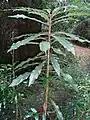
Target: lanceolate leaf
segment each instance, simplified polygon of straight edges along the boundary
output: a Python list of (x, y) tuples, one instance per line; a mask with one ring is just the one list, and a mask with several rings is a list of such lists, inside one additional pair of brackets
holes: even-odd
[(15, 11), (13, 12), (18, 11), (28, 12), (28, 14), (35, 14), (43, 18), (43, 19), (48, 21), (48, 17), (47, 12), (43, 10), (30, 8), (24, 7), (20, 8), (14, 9), (11, 10)]
[(90, 16), (90, 13), (86, 12), (82, 11), (84, 12), (80, 11), (74, 12), (76, 11), (72, 12), (74, 13), (68, 13), (68, 16), (72, 17), (70, 16), (74, 17), (75, 15), (77, 17), (86, 16)]
[(43, 12), (44, 10), (46, 14), (50, 14), (51, 13), (51, 9), (43, 9)]
[(59, 7), (55, 8), (52, 12), (52, 14), (59, 15), (60, 14), (64, 14), (66, 11), (66, 6), (62, 7)]
[(85, 42), (90, 43), (90, 41), (86, 39), (82, 38), (82, 39), (78, 36), (76, 35), (64, 32), (55, 32), (52, 36), (56, 35), (54, 36), (59, 35), (64, 35), (71, 38), (68, 39), (73, 40), (75, 40), (81, 42), (81, 43)]
[(46, 32), (41, 33), (35, 34), (36, 33), (32, 34), (23, 34), (19, 36), (17, 36), (13, 38), (11, 38), (15, 40), (22, 39), (23, 37), (27, 37), (36, 36), (40, 37), (40, 39), (42, 39), (47, 40), (43, 37), (40, 36), (46, 35), (47, 37), (48, 33)]
[(73, 45), (67, 40), (66, 41), (66, 37), (54, 36), (53, 36), (55, 40), (56, 41), (57, 41), (65, 48), (70, 52), (73, 52), (71, 53), (75, 55), (75, 50)]
[(45, 19), (45, 21), (46, 19), (48, 23), (49, 19), (48, 15), (43, 12), (44, 13), (38, 12), (40, 13), (33, 11), (35, 12), (29, 12), (29, 14), (33, 14), (38, 15)]
[(21, 46), (28, 44), (30, 44), (30, 41), (35, 40), (37, 39), (38, 35), (33, 35), (35, 36), (28, 37), (21, 41), (16, 42), (18, 43), (13, 43), (11, 47), (8, 51), (9, 52), (16, 49)]
[(35, 120), (39, 120), (39, 116), (38, 113), (35, 117)]
[(49, 48), (50, 50), (50, 43), (46, 41), (44, 41), (40, 43), (40, 50), (46, 52)]
[(56, 71), (57, 75), (60, 76), (60, 71), (61, 73), (60, 66), (57, 60), (52, 56), (51, 58), (51, 62), (55, 71)]
[(44, 113), (43, 112), (42, 119), (42, 120), (46, 120), (46, 117)]
[(31, 110), (33, 113), (37, 113), (37, 110), (35, 108), (31, 108)]
[(15, 18), (19, 19), (19, 18), (32, 20), (43, 24), (48, 25), (48, 24), (42, 21), (35, 18), (29, 17), (23, 14), (16, 14), (18, 15), (8, 16), (11, 18)]
[(44, 65), (44, 62), (39, 65), (37, 66), (36, 67), (31, 73), (31, 74), (29, 78), (29, 86), (34, 83), (34, 82), (38, 77), (39, 76)]
[[(54, 25), (58, 23), (64, 21), (62, 22), (68, 21), (68, 18), (73, 18), (74, 16), (78, 17), (83, 16), (90, 16), (90, 14), (85, 12), (84, 13), (80, 12), (75, 12), (77, 13), (73, 12), (75, 13), (68, 13), (67, 15), (60, 17), (59, 17), (55, 19), (53, 24), (51, 25)], [(76, 20), (78, 19), (73, 19)]]
[(55, 25), (61, 22), (65, 22), (64, 23), (68, 21), (67, 17), (66, 19), (61, 19), (56, 21), (51, 25)]
[(85, 42), (90, 43), (90, 41), (86, 39), (82, 38), (82, 39), (77, 36), (73, 34), (65, 33), (65, 34), (73, 39), (70, 40), (75, 40), (81, 42), (81, 43)]
[(18, 85), (29, 77), (30, 73), (28, 72), (27, 72), (23, 74), (14, 79), (13, 80), (11, 84), (10, 83), (10, 87), (17, 86)]
[[(38, 58), (42, 58), (43, 57), (42, 54), (44, 53), (39, 53), (38, 55), (32, 58), (28, 58), (27, 60), (23, 61), (15, 67), (15, 71), (16, 70), (20, 68), (22, 68), (29, 65), (31, 60), (32, 61), (33, 61), (37, 60)], [(32, 63), (32, 62), (31, 63), (31, 65), (34, 65), (38, 63), (36, 62)]]
[(52, 12), (52, 14), (57, 14), (59, 12), (60, 8), (61, 7), (59, 7), (55, 8)]
[(74, 82), (72, 77), (68, 74), (65, 74), (63, 73), (64, 80), (69, 83), (74, 90), (78, 91), (78, 87), (77, 86)]
[(55, 109), (58, 119), (59, 120), (63, 120), (63, 118), (62, 114), (59, 109), (59, 108), (53, 100), (51, 100), (51, 102)]
[(23, 68), (24, 65), (27, 65), (30, 61), (34, 61), (33, 60), (32, 58), (29, 58), (25, 61), (23, 61), (15, 67), (15, 71), (16, 70), (19, 68)]
[(64, 54), (59, 48), (56, 48), (52, 47), (53, 51), (58, 54), (61, 55), (65, 56), (65, 52)]
[(51, 21), (55, 22), (56, 22), (56, 21), (68, 18), (68, 15), (63, 15), (63, 16), (55, 18), (55, 19)]

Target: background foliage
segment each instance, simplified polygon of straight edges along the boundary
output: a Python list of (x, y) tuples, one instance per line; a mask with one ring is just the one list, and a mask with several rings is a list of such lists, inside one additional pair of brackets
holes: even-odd
[[(42, 76), (46, 75), (45, 74), (46, 68), (46, 62), (44, 67), (42, 73), (41, 70), (43, 63), (38, 67), (40, 68), (34, 67), (43, 61), (47, 57), (42, 54), (41, 55), (43, 56), (36, 56), (33, 58), (28, 59), (28, 61), (33, 61), (32, 66), (33, 67), (29, 66), (27, 61), (22, 62), (14, 68), (14, 63), (11, 65), (1, 65), (0, 72), (0, 84), (1, 82), (0, 89), (0, 109), (1, 119), (4, 119), (3, 120), (7, 118), (8, 120), (13, 119), (20, 120), (26, 119), (32, 116), (37, 120), (38, 120), (38, 116), (42, 116), (43, 110), (42, 105), (44, 101), (44, 92), (47, 78)], [(65, 43), (61, 42), (59, 42), (63, 44), (61, 45), (55, 43), (53, 47), (62, 49), (61, 50), (55, 49), (54, 48), (54, 52), (56, 52), (56, 55), (54, 55), (55, 59), (52, 59), (52, 63), (53, 68), (52, 68), (50, 63), (50, 79), (49, 83), (50, 89), (49, 97), (53, 99), (52, 103), (56, 111), (58, 120), (61, 116), (61, 120), (63, 117), (65, 120), (82, 119), (89, 120), (90, 118), (90, 108), (89, 104), (90, 100), (89, 88), (90, 80), (88, 73), (80, 68), (79, 62), (78, 61), (70, 52), (68, 53), (62, 46), (62, 45), (72, 52), (73, 54), (73, 51), (70, 46), (65, 46), (68, 42), (66, 41)], [(89, 4), (83, 3), (76, 1), (74, 1), (73, 5), (71, 2), (67, 3), (58, 2), (48, 1), (43, 1), (43, 8), (50, 8), (52, 9), (58, 6), (58, 5), (63, 7), (68, 4), (69, 8), (68, 11), (72, 17), (66, 17), (66, 21), (58, 23), (52, 30), (53, 32), (57, 32), (62, 30), (62, 32), (67, 32), (71, 31), (72, 32), (74, 26), (81, 21), (88, 18), (90, 16), (89, 9)], [(31, 36), (33, 38), (31, 40), (38, 38), (39, 34), (31, 35), (32, 34), (25, 36), (25, 39), (21, 41), (14, 43), (8, 51), (8, 52), (12, 50), (16, 49), (22, 45), (26, 45), (30, 42), (32, 42), (31, 44), (39, 44), (37, 41), (34, 43), (30, 40)], [(68, 74), (72, 76), (74, 83), (73, 82), (69, 80), (71, 79), (65, 81), (63, 77), (61, 76), (57, 76), (59, 68), (56, 67), (59, 65), (65, 74)], [(46, 52), (50, 48), (49, 43), (45, 42), (40, 42), (40, 50)], [(49, 103), (49, 107), (48, 110), (49, 116), (51, 119), (55, 119), (56, 115), (52, 116), (53, 109), (51, 103)], [(15, 75), (15, 71), (20, 70), (21, 70), (26, 67), (27, 67), (27, 72), (19, 75), (19, 76)], [(30, 72), (32, 72), (30, 77), (34, 79), (30, 81), (29, 80), (29, 85), (31, 85), (32, 86), (28, 87), (28, 82), (27, 78), (29, 77)], [(18, 17), (25, 19), (26, 16), (22, 15), (22, 16), (17, 15), (19, 16), (8, 16), (11, 17), (15, 17), (20, 18)], [(88, 41), (83, 39), (83, 40), (76, 36), (73, 37), (75, 38), (82, 42), (83, 41)], [(67, 14), (66, 10), (65, 13), (59, 15), (58, 17), (63, 17), (67, 15)], [(61, 110), (59, 111), (56, 106), (56, 102)], [(34, 14), (39, 14), (40, 11), (36, 10), (38, 13), (34, 11)], [(39, 78), (38, 79), (34, 84), (34, 81), (37, 77)], [(39, 22), (43, 22), (42, 23), (46, 22), (39, 19)], [(47, 17), (40, 13), (41, 16), (47, 18)], [(72, 39), (73, 34), (69, 34), (69, 35)], [(76, 89), (76, 84), (78, 88), (78, 91), (74, 90)], [(61, 36), (65, 41), (65, 36)], [(27, 11), (27, 9), (22, 9), (22, 11), (25, 10)], [(43, 36), (40, 36), (40, 38), (42, 39)], [(12, 59), (14, 55), (15, 54), (12, 54)], [(33, 63), (36, 64), (35, 66), (33, 66)], [(32, 68), (35, 68), (33, 72)], [(41, 74), (39, 77), (37, 76), (41, 73)], [(35, 78), (33, 78), (33, 73), (34, 75)], [(56, 37), (57, 41), (59, 40)], [(58, 60), (58, 63), (55, 61)], [(16, 11), (18, 10), (20, 9), (16, 9)], [(64, 10), (66, 9), (65, 7)], [(59, 113), (59, 118), (58, 116)], [(68, 75), (67, 78), (68, 79)]]

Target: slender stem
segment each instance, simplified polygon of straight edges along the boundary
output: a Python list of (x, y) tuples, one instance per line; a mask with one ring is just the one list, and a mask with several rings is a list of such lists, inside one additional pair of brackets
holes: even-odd
[[(12, 67), (13, 71), (12, 69), (13, 75), (13, 79), (15, 79), (15, 75), (14, 62), (15, 62), (14, 57), (15, 57), (14, 54), (15, 54), (13, 49), (12, 54)], [(18, 120), (18, 101), (17, 103), (18, 99), (17, 101), (17, 94), (15, 97), (16, 110), (16, 120)], [(14, 32), (12, 32), (12, 41), (14, 41)], [(16, 88), (14, 86), (13, 88), (14, 92), (16, 92)]]
[[(48, 98), (49, 90), (49, 81), (48, 77), (49, 79), (50, 66), (50, 48), (47, 52), (47, 71), (46, 75), (47, 79), (46, 84), (46, 89), (45, 102), (46, 107), (45, 111), (45, 115), (46, 117), (47, 109)], [(50, 44), (51, 40), (51, 16), (50, 14), (49, 24), (48, 37), (48, 41)]]
[[(12, 52), (12, 66), (13, 78), (14, 80), (15, 76), (14, 65), (14, 60), (15, 62), (14, 57), (14, 49)], [(12, 43), (14, 40), (14, 32), (12, 32)]]

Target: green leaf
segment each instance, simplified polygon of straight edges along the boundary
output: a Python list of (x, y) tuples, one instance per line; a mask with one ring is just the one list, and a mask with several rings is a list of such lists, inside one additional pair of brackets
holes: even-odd
[(90, 41), (86, 39), (82, 38), (82, 39), (77, 36), (73, 34), (67, 33), (65, 33), (65, 34), (73, 39), (70, 40), (75, 40), (81, 42), (81, 43), (85, 42), (90, 43)]
[(69, 74), (65, 74), (63, 73), (64, 80), (70, 84), (74, 90), (78, 92), (78, 88), (76, 84), (74, 83), (73, 79)]
[(38, 55), (32, 58), (28, 58), (27, 60), (23, 61), (19, 64), (16, 66), (15, 65), (15, 70), (17, 70), (19, 68), (23, 68), (25, 64), (25, 66), (26, 66), (31, 62), (34, 66), (35, 63), (38, 63), (36, 62), (32, 63), (31, 61), (34, 61), (38, 59), (39, 58), (41, 58), (41, 55), (44, 53), (38, 53), (40, 54), (36, 54)]
[(44, 113), (43, 112), (42, 119), (42, 120), (46, 120), (46, 117)]
[(11, 84), (10, 83), (10, 87), (16, 86), (20, 84), (22, 82), (29, 77), (30, 73), (28, 72), (27, 72), (23, 74), (14, 79), (13, 80)]
[(52, 26), (57, 24), (61, 22), (65, 22), (64, 23), (68, 21), (68, 19), (62, 19), (55, 21), (52, 25)]
[(34, 83), (34, 82), (39, 76), (44, 65), (44, 62), (40, 64), (41, 65), (36, 66), (34, 70), (32, 71), (30, 76), (29, 79), (29, 86)]
[(24, 118), (26, 119), (33, 116), (33, 112), (28, 112), (25, 116)]
[(39, 120), (39, 115), (36, 115), (35, 118), (35, 120)]
[(25, 61), (23, 61), (15, 67), (15, 71), (16, 70), (19, 68), (21, 68), (28, 63), (34, 59), (31, 58), (29, 58)]
[(72, 34), (64, 32), (55, 32), (52, 36), (56, 35), (54, 36), (59, 35), (64, 35), (68, 37), (71, 37), (67, 39), (74, 41), (72, 40), (74, 40), (78, 41), (82, 43), (85, 42), (90, 43), (90, 41), (86, 39), (82, 38), (79, 37), (79, 36)]
[(29, 14), (33, 14), (38, 15), (45, 19), (45, 21), (46, 19), (48, 23), (49, 19), (48, 15), (43, 12), (39, 12), (38, 14), (37, 10), (35, 13), (35, 11), (33, 12), (29, 12)]
[(51, 62), (55, 71), (56, 71), (57, 75), (60, 76), (60, 72), (61, 72), (60, 66), (57, 60), (53, 57), (51, 57)]
[(38, 62), (32, 62), (34, 63), (29, 64), (31, 63), (24, 64), (21, 68), (20, 66), (19, 68), (14, 71), (17, 72), (23, 69), (27, 69), (29, 67), (35, 66), (39, 64)]
[(37, 112), (35, 108), (31, 108), (31, 110), (33, 113), (37, 113)]
[(11, 47), (8, 51), (9, 52), (16, 49), (21, 46), (28, 44), (30, 44), (30, 41), (35, 40), (37, 39), (39, 35), (33, 35), (29, 37), (28, 37), (21, 41), (16, 42), (18, 43), (13, 43)]
[(42, 41), (44, 42), (40, 42), (40, 50), (46, 52), (49, 48), (50, 50), (50, 43), (46, 41)]
[(13, 9), (11, 10), (15, 11), (13, 12), (18, 11), (28, 12), (28, 14), (34, 14), (39, 16), (43, 18), (45, 18), (43, 19), (48, 21), (48, 19), (49, 19), (46, 11), (44, 10), (36, 9), (24, 7), (21, 8)]
[(76, 107), (76, 111), (78, 118), (80, 118), (82, 114), (82, 107), (77, 104)]
[(73, 45), (67, 40), (66, 41), (66, 37), (54, 36), (53, 36), (55, 40), (56, 41), (57, 41), (65, 48), (70, 52), (73, 52), (71, 53), (75, 55), (75, 50)]
[(68, 16), (71, 16), (69, 17), (73, 16), (74, 18), (74, 16), (78, 17), (85, 16), (90, 16), (90, 13), (79, 11), (74, 12), (76, 11), (72, 12), (74, 13), (68, 13)]
[(9, 16), (7, 17), (14, 18), (20, 19), (19, 18), (32, 20), (43, 24), (48, 25), (48, 24), (42, 21), (35, 18), (29, 17), (23, 14), (16, 14), (18, 15)]
[(51, 102), (54, 107), (57, 114), (58, 120), (63, 120), (63, 118), (62, 114), (59, 109), (59, 108), (53, 100), (51, 100)]
[(58, 48), (53, 48), (52, 46), (53, 51), (58, 54), (61, 55), (66, 56), (65, 53), (64, 53)]
[(64, 15), (64, 16), (59, 17), (53, 20), (53, 24), (51, 25), (54, 25), (60, 22), (67, 22), (68, 20), (68, 15)]
[(52, 12), (52, 14), (57, 14), (59, 12), (60, 8), (61, 7), (59, 7), (55, 8)]
[(44, 11), (48, 14), (52, 13), (51, 12), (51, 9), (43, 9), (43, 11)]
[(66, 11), (66, 6), (64, 7), (60, 7), (60, 6), (56, 8), (52, 11), (52, 15), (53, 14), (59, 15), (60, 13), (60, 15), (65, 13)]
[(24, 117), (27, 118), (32, 117), (36, 119), (34, 120), (39, 120), (39, 116), (35, 108), (31, 108), (31, 111), (33, 112), (28, 112), (28, 114)]
[(22, 39), (24, 37), (26, 37), (37, 36), (41, 39), (47, 40), (43, 37), (40, 36), (47, 35), (47, 33), (45, 32), (42, 33), (40, 33), (34, 34), (36, 33), (32, 34), (34, 33), (27, 34), (23, 34), (19, 36), (17, 36), (13, 38), (11, 38), (15, 40)]

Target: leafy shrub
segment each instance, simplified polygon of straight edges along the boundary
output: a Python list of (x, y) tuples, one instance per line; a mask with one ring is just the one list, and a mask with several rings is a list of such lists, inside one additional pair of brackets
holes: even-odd
[[(31, 87), (31, 85), (33, 90), (34, 88), (32, 84), (37, 83), (36, 80), (39, 79), (43, 81), (44, 87), (43, 87), (45, 92), (43, 93), (45, 94), (44, 101), (42, 116), (43, 120), (47, 118), (48, 112), (48, 107), (49, 103), (50, 105), (52, 104), (55, 110), (56, 119), (58, 119), (63, 120), (63, 116), (58, 107), (53, 100), (49, 100), (52, 98), (55, 100), (54, 95), (50, 97), (49, 93), (50, 87), (52, 83), (55, 87), (54, 91), (56, 91), (57, 87), (55, 86), (58, 86), (58, 88), (59, 92), (62, 88), (62, 92), (61, 95), (64, 93), (69, 95), (70, 95), (71, 91), (74, 96), (72, 95), (68, 101), (69, 102), (65, 101), (68, 106), (68, 108), (70, 104), (73, 109), (69, 109), (72, 114), (71, 116), (66, 115), (63, 113), (67, 120), (67, 116), (71, 119), (75, 116), (76, 118), (75, 114), (75, 110), (73, 115), (73, 110), (76, 109), (76, 105), (74, 108), (73, 106), (74, 102), (75, 98), (72, 99), (71, 97), (77, 97), (77, 95), (79, 91), (78, 85), (76, 85), (81, 83), (79, 82), (78, 81), (78, 70), (75, 74), (75, 72), (72, 72), (76, 69), (71, 66), (76, 64), (75, 63), (70, 66), (69, 67), (68, 62), (71, 62), (72, 58), (67, 62), (66, 58), (69, 56), (66, 51), (66, 50), (74, 55), (75, 55), (75, 51), (73, 46), (71, 42), (72, 39), (76, 40), (80, 42), (86, 42), (90, 43), (88, 40), (86, 40), (82, 39), (75, 35), (68, 33), (64, 32), (64, 30), (60, 31), (55, 31), (55, 28), (53, 31), (53, 26), (59, 23), (64, 23), (69, 22), (69, 18), (71, 18), (75, 19), (83, 15), (88, 16), (89, 16), (89, 12), (81, 12), (82, 8), (81, 9), (77, 7), (78, 8), (77, 10), (75, 6), (69, 6), (69, 8), (67, 7), (58, 7), (53, 10), (45, 9), (46, 10), (41, 10), (29, 8), (21, 8), (11, 9), (15, 12), (20, 11), (29, 13), (28, 14), (28, 16), (27, 16), (23, 14), (17, 14), (12, 16), (8, 16), (11, 18), (15, 18), (19, 19), (20, 18), (24, 19), (33, 20), (43, 24), (45, 26), (47, 26), (47, 32), (45, 32), (37, 34), (28, 34), (20, 36), (15, 38), (16, 39), (24, 37), (24, 39), (15, 43), (15, 41), (12, 45), (8, 51), (9, 52), (13, 51), (17, 49), (21, 46), (28, 44), (35, 44), (39, 45), (41, 51), (38, 55), (33, 58), (29, 58), (25, 61), (24, 61), (15, 67), (13, 73), (16, 70), (22, 69), (28, 66), (31, 67), (28, 63), (34, 60), (40, 62), (36, 64), (36, 65), (34, 70), (28, 70), (24, 73), (17, 77), (15, 77), (10, 85), (10, 87), (14, 87), (21, 85), (27, 85)], [(16, 108), (16, 115), (17, 117), (18, 105), (19, 97), (20, 93), (19, 93), (15, 96)], [(33, 117), (38, 120), (37, 116), (37, 110), (33, 109), (29, 109), (32, 110), (32, 115), (36, 115)], [(37, 19), (33, 17), (30, 17), (30, 14), (36, 15), (40, 16), (38, 17), (42, 19)], [(24, 84), (25, 80), (29, 81), (25, 83), (27, 84)], [(67, 94), (66, 93), (66, 89), (68, 91)], [(61, 108), (63, 112), (65, 109), (63, 111), (63, 106), (62, 108)], [(30, 115), (27, 117), (31, 117), (31, 113)], [(66, 63), (66, 67), (64, 66)], [(74, 8), (73, 10), (71, 9)], [(81, 113), (80, 116), (81, 118)]]

